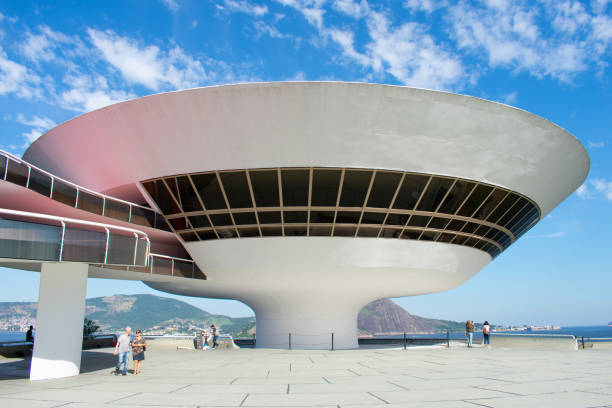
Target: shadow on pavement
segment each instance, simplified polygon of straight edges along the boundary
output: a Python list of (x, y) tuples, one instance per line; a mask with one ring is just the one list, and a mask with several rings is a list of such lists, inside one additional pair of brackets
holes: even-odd
[[(83, 351), (81, 359), (81, 374), (107, 369), (113, 368), (117, 362), (117, 357), (112, 353), (112, 349), (107, 350), (89, 351)], [(28, 379), (29, 375), (31, 356), (27, 356), (23, 358), (10, 358), (4, 359), (0, 358), (0, 381), (16, 379)]]

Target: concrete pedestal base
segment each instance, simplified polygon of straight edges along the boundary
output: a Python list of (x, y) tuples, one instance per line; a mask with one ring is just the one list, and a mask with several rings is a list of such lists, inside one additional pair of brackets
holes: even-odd
[(87, 280), (88, 276), (88, 265), (77, 263), (44, 263), (41, 270), (38, 305), (35, 332), (35, 339), (30, 372), (30, 380), (37, 380), (68, 377), (78, 375), (80, 371)]

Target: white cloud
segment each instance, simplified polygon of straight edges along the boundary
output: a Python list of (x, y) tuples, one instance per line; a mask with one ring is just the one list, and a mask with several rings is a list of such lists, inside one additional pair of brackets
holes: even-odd
[[(492, 68), (502, 67), (520, 71), (525, 71), (538, 78), (548, 76), (568, 83), (574, 75), (587, 69), (591, 60), (598, 60), (601, 53), (594, 52), (594, 44), (588, 40), (589, 34), (582, 34), (578, 38), (573, 34), (582, 31), (591, 18), (581, 5), (566, 1), (562, 2), (554, 2), (550, 0), (542, 0), (540, 6), (524, 1), (518, 1), (505, 3), (489, 2), (489, 7), (478, 7), (463, 1), (450, 8), (446, 18), (452, 28), (451, 32), (460, 49), (469, 50), (477, 54), (483, 52)], [(549, 23), (557, 32), (550, 32), (539, 30), (544, 21)]]
[(163, 4), (169, 11), (174, 12), (178, 11), (179, 7), (179, 5), (177, 1), (175, 0), (161, 0), (161, 1)]
[(263, 21), (259, 20), (254, 22), (254, 27), (256, 31), (256, 37), (264, 35), (268, 35), (272, 38), (279, 39), (283, 38), (288, 37), (288, 35), (281, 33), (277, 28), (272, 25), (266, 23)]
[(550, 233), (546, 234), (533, 235), (529, 235), (524, 238), (528, 239), (539, 239), (544, 238), (542, 239), (560, 238), (565, 236), (567, 232), (563, 231), (559, 231), (559, 232)]
[(13, 94), (21, 98), (28, 99), (41, 95), (41, 90), (39, 87), (41, 80), (40, 76), (30, 71), (27, 67), (9, 59), (4, 51), (0, 47), (0, 95)]
[(500, 99), (503, 103), (508, 105), (512, 105), (516, 103), (518, 98), (518, 95), (516, 91), (506, 94), (502, 95)]
[(184, 52), (178, 45), (165, 53), (156, 46), (141, 46), (135, 41), (126, 37), (122, 37), (111, 31), (99, 31), (92, 29), (87, 29), (92, 42), (101, 52), (104, 59), (121, 73), (125, 80), (131, 83), (139, 84), (153, 90), (158, 90), (164, 85), (169, 85), (175, 88), (189, 88), (203, 83), (209, 79), (201, 63)]
[(591, 183), (595, 190), (599, 193), (608, 201), (612, 201), (612, 182), (605, 179), (592, 179)]
[(580, 198), (587, 199), (591, 197), (591, 192), (589, 188), (586, 184), (582, 184), (576, 191), (576, 193)]
[(119, 102), (136, 97), (136, 95), (127, 92), (123, 90), (116, 90), (110, 89), (105, 78), (99, 75), (94, 77), (84, 74), (79, 75), (69, 75), (64, 78), (64, 83), (68, 85), (69, 89), (60, 93), (59, 97), (59, 101), (62, 106), (67, 109), (85, 112), (93, 110)]
[(34, 115), (31, 119), (27, 119), (23, 114), (18, 114), (15, 121), (21, 124), (33, 128), (28, 131), (21, 134), (24, 138), (24, 143), (22, 147), (26, 148), (36, 140), (46, 131), (51, 128), (56, 126), (56, 123), (51, 119), (46, 117), (42, 118)]
[(598, 142), (593, 142), (589, 141), (588, 143), (588, 147), (593, 149), (602, 148), (605, 146), (605, 142), (602, 141)]
[(52, 45), (46, 35), (42, 34), (35, 35), (29, 32), (25, 41), (21, 47), (22, 51), (27, 58), (35, 62), (45, 61), (49, 61), (55, 58), (55, 55), (52, 49)]
[(587, 199), (602, 198), (608, 201), (612, 202), (612, 180), (609, 180), (601, 178), (597, 178), (593, 179), (590, 179), (577, 189), (576, 193), (580, 198)]
[(10, 17), (5, 15), (1, 13), (0, 14), (0, 22), (5, 21), (10, 22), (8, 23), (13, 23), (17, 22), (18, 19), (15, 17)]
[(403, 4), (404, 7), (415, 11), (421, 11), (429, 14), (435, 11), (448, 5), (446, 1), (436, 0), (406, 0)]
[(268, 11), (268, 7), (265, 5), (261, 6), (250, 2), (245, 0), (224, 0), (224, 4), (227, 9), (232, 12), (240, 12), (248, 14), (255, 16), (260, 17), (264, 16)]
[(427, 32), (425, 26), (411, 22), (395, 26), (384, 12), (373, 10), (365, 0), (359, 2), (346, 0), (334, 3), (334, 8), (342, 13), (361, 19), (365, 22), (369, 39), (366, 43), (363, 51), (358, 50), (355, 43), (355, 35), (354, 30), (325, 25), (324, 18), (325, 11), (322, 7), (323, 2), (315, 0), (276, 0), (282, 4), (295, 9), (302, 13), (308, 22), (315, 27), (323, 40), (330, 40), (341, 48), (342, 56), (379, 75), (386, 73), (392, 75), (404, 84), (426, 88), (443, 89), (455, 84), (461, 79), (464, 73), (460, 59), (442, 46)]

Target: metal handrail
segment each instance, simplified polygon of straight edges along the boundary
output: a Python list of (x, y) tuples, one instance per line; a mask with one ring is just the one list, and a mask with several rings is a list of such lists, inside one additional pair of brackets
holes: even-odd
[(78, 226), (94, 227), (105, 230), (106, 236), (104, 263), (107, 264), (111, 230), (120, 231), (124, 235), (134, 235), (135, 239), (134, 264), (135, 266), (138, 240), (142, 239), (146, 241), (147, 245), (145, 251), (145, 266), (147, 266), (150, 253), (150, 240), (145, 232), (127, 227), (112, 225), (89, 221), (74, 219), (63, 217), (44, 214), (27, 212), (0, 208), (0, 215), (4, 214), (18, 218), (16, 221), (29, 222), (18, 219), (20, 218), (52, 221), (58, 223), (62, 229), (58, 260), (60, 263), (63, 259), (63, 253), (66, 224), (74, 224)]
[(102, 211), (102, 215), (105, 216), (106, 204), (107, 200), (113, 201), (127, 205), (129, 208), (129, 222), (131, 222), (132, 216), (132, 208), (137, 207), (161, 215), (160, 213), (153, 208), (141, 205), (113, 197), (92, 190), (78, 185), (55, 175), (9, 153), (0, 149), (0, 156), (6, 157), (7, 161), (5, 165), (4, 172), (2, 180), (6, 180), (8, 172), (8, 167), (9, 159), (28, 167), (28, 174), (26, 184), (26, 188), (29, 188), (31, 170), (33, 169), (51, 178), (51, 196), (52, 194), (55, 180), (58, 180), (75, 188), (76, 192), (75, 209), (78, 204), (79, 191), (83, 191), (103, 199)]

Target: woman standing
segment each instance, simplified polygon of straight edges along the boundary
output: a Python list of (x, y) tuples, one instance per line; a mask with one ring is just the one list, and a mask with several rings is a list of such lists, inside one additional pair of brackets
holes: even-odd
[(490, 345), (490, 326), (487, 320), (483, 324), (483, 344), (486, 345)]
[(469, 319), (466, 323), (466, 333), (467, 343), (467, 347), (471, 348), (472, 347), (472, 343), (474, 331), (474, 323), (470, 320)]
[(146, 341), (142, 335), (140, 330), (138, 330), (134, 339), (133, 339), (131, 344), (132, 348), (133, 357), (134, 365), (134, 375), (140, 374), (141, 361), (145, 359), (144, 354), (145, 349), (146, 351)]

